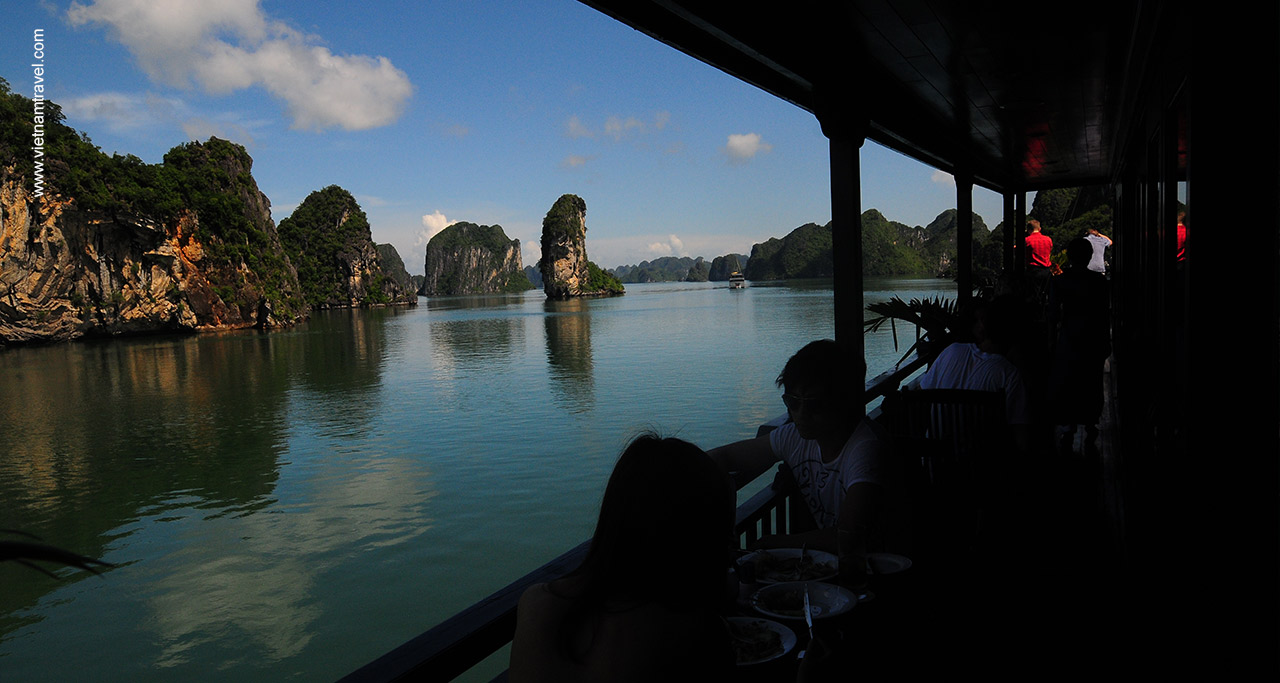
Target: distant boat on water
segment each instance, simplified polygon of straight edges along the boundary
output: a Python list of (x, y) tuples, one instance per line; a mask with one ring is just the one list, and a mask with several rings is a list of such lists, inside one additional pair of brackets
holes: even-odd
[(745, 287), (745, 278), (740, 272), (734, 271), (729, 276), (729, 285), (731, 289), (740, 289)]

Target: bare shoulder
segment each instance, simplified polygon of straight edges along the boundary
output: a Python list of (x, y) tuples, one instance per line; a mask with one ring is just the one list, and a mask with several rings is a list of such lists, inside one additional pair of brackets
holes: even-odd
[(546, 602), (554, 597), (551, 592), (547, 583), (538, 583), (529, 587), (523, 592), (519, 601), (519, 608), (522, 610), (527, 607), (535, 607)]
[[(518, 604), (518, 615), (543, 615), (561, 612), (569, 606), (570, 600), (552, 587), (551, 583), (537, 583), (526, 589), (522, 594)], [(563, 588), (559, 586), (555, 588)]]

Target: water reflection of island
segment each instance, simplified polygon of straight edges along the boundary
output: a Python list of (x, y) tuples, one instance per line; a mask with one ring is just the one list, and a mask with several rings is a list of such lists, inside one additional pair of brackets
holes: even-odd
[(572, 298), (563, 300), (547, 299), (544, 304), (547, 353), (554, 399), (558, 405), (574, 413), (588, 412), (594, 404), (594, 383), (591, 341), (589, 301), (581, 298)]
[[(385, 322), (396, 311), (320, 311), (302, 328), (272, 335), (246, 331), (188, 337), (156, 337), (13, 349), (0, 355), (0, 500), (5, 500), (1, 528), (18, 528), (61, 546), (118, 563), (110, 577), (116, 587), (145, 584), (161, 639), (179, 649), (198, 644), (232, 620), (271, 627), (278, 614), (305, 625), (317, 616), (305, 606), (311, 591), (308, 559), (364, 534), (415, 535), (428, 526), (415, 510), (407, 520), (369, 506), (376, 493), (413, 481), (402, 473), (370, 471), (338, 478), (340, 490), (321, 494), (341, 498), (339, 508), (363, 512), (368, 507), (373, 518), (341, 524), (330, 508), (296, 509), (288, 516), (256, 514), (274, 507), (283, 464), (315, 455), (290, 449), (300, 428), (317, 452), (363, 437), (376, 415), (386, 353)], [(44, 617), (33, 608), (44, 596), (68, 585), (11, 563), (0, 563), (0, 644)], [(306, 631), (295, 623), (284, 637), (261, 635), (259, 657), (285, 657), (306, 643)], [(149, 554), (153, 534), (213, 534), (163, 559)], [(428, 498), (412, 486), (401, 498)], [(167, 651), (169, 665), (183, 658)], [(261, 594), (279, 592), (273, 601)]]
[(438, 367), (481, 368), (497, 362), (507, 362), (514, 356), (514, 350), (523, 345), (524, 328), (521, 320), (504, 313), (515, 303), (522, 301), (522, 297), (515, 295), (471, 295), (454, 297), (436, 297), (428, 299), (426, 308), (433, 313), (433, 322), (429, 327), (433, 359)]

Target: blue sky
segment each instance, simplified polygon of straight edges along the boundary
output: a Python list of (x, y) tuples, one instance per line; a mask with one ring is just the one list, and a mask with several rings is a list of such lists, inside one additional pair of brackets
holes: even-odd
[[(353, 192), (370, 218), (374, 241), (394, 244), (411, 272), (422, 273), (425, 239), (452, 221), (497, 224), (522, 243), (525, 264), (535, 262), (542, 218), (559, 195), (573, 192), (587, 201), (587, 250), (592, 260), (607, 268), (666, 255), (714, 257), (729, 252), (748, 253), (753, 243), (782, 236), (802, 223), (830, 221), (828, 146), (814, 117), (571, 0), (349, 3), (282, 0), (90, 0), (79, 2), (20, 0), (7, 7), (0, 72), (16, 92), (32, 95), (32, 32), (44, 30), (46, 96), (62, 105), (69, 125), (87, 133), (104, 152), (132, 153), (154, 163), (175, 145), (216, 135), (245, 145), (254, 160), (254, 176), (280, 221), (311, 192), (335, 183)], [(869, 142), (862, 148), (862, 205), (908, 225), (924, 225), (956, 202), (951, 177)], [(991, 227), (1000, 221), (1000, 197), (986, 190), (975, 190), (975, 209)]]

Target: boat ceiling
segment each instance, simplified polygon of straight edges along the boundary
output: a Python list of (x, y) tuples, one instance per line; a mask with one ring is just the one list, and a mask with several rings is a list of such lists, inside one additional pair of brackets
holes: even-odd
[(818, 115), (828, 133), (841, 124), (826, 111), (864, 111), (870, 139), (953, 174), (967, 169), (977, 184), (997, 191), (1030, 190), (1108, 182), (1127, 83), (1140, 35), (1139, 0), (1026, 3), (883, 0), (822, 1), (808, 0), (754, 4), (661, 0), (582, 0), (585, 4), (713, 66)]

